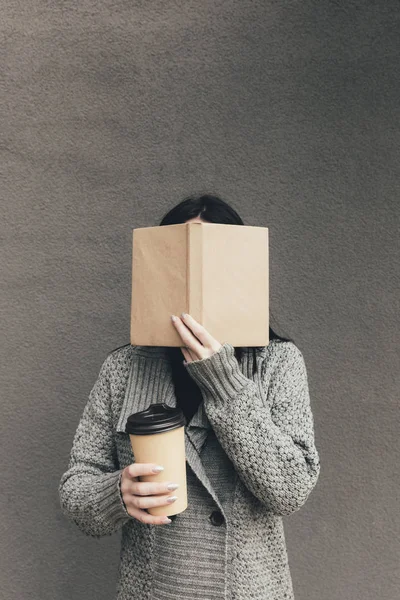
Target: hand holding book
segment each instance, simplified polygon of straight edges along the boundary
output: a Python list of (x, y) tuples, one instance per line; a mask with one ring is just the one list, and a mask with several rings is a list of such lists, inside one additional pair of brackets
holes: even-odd
[(172, 314), (171, 319), (185, 346), (180, 348), (185, 358), (185, 365), (191, 362), (209, 357), (220, 350), (223, 346), (216, 339), (212, 337), (210, 333), (189, 314), (182, 313), (180, 318)]

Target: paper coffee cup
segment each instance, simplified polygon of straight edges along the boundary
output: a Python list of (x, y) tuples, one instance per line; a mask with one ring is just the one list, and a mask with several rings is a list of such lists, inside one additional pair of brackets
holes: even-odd
[(164, 470), (157, 474), (151, 474), (139, 477), (139, 481), (171, 482), (178, 483), (179, 487), (175, 490), (170, 492), (170, 495), (177, 495), (178, 499), (171, 504), (147, 508), (149, 514), (157, 516), (163, 515), (168, 516), (183, 512), (187, 507), (186, 457), (184, 432), (185, 420), (183, 412), (179, 407), (171, 407), (164, 403), (156, 403), (150, 405), (146, 410), (130, 415), (127, 420), (125, 430), (129, 435), (135, 462), (140, 463), (152, 463), (163, 466)]

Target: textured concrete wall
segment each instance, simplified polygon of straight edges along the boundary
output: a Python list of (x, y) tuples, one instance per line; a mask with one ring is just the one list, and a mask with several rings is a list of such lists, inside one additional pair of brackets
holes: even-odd
[(164, 213), (190, 192), (217, 192), (238, 210), (246, 224), (270, 227), (272, 323), (279, 332), (293, 337), (306, 357), (322, 469), (318, 486), (301, 512), (285, 520), (289, 555), (297, 600), (394, 600), (398, 597), (399, 561), (398, 474), (399, 318), (399, 112), (400, 6), (397, 0), (347, 2), (315, 1), (102, 1), (58, 2), (9, 0), (1, 3), (1, 240), (2, 389), (1, 450), (1, 597), (5, 600), (111, 599), (114, 593), (119, 545), (119, 535), (97, 540), (86, 537), (60, 514), (57, 486), (66, 466), (74, 432), (102, 362), (109, 351), (129, 341), (131, 228), (158, 224)]

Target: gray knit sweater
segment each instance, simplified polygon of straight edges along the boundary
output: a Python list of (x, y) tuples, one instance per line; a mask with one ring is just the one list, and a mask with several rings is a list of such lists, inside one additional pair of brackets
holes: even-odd
[(91, 391), (75, 434), (67, 471), (61, 477), (59, 491), (62, 510), (87, 535), (101, 537), (122, 530), (121, 549), (116, 600), (288, 600), (294, 599), (282, 518), (300, 510), (316, 483), (321, 469), (316, 448), (306, 369), (302, 353), (293, 343), (271, 340), (270, 344), (257, 351), (257, 372), (253, 375), (253, 353), (246, 348), (239, 363), (235, 357), (233, 346), (227, 342), (212, 356), (188, 363), (186, 367), (201, 391), (203, 400), (185, 431), (189, 507), (168, 525), (143, 524), (129, 515), (121, 498), (120, 481), (122, 470), (135, 460), (125, 428), (127, 417), (156, 401), (176, 407), (176, 398), (165, 348), (128, 345), (109, 354)]

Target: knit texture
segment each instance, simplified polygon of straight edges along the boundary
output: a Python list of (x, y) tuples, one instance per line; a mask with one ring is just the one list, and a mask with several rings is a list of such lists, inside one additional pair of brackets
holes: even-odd
[[(210, 484), (222, 510), (219, 511), (215, 501), (188, 464), (187, 473), (188, 505), (186, 510), (176, 515), (172, 526), (156, 528), (155, 532), (152, 600), (195, 600), (199, 599), (216, 600), (226, 597), (230, 581), (229, 568), (232, 559), (230, 555), (232, 548), (230, 526), (230, 518), (236, 480), (236, 473), (232, 464), (219, 443), (204, 411), (204, 405), (200, 405), (187, 426), (186, 432), (191, 444), (200, 457)], [(176, 590), (179, 581), (179, 591)], [(179, 495), (179, 488), (175, 493)]]
[[(201, 390), (203, 401), (196, 416), (204, 414), (203, 428), (198, 428), (200, 445), (192, 444), (190, 425), (185, 433), (187, 457), (188, 495), (191, 499), (191, 508), (178, 515), (171, 525), (152, 525), (141, 523), (129, 515), (123, 502), (119, 486), (122, 469), (135, 461), (124, 426), (130, 413), (145, 409), (151, 402), (164, 402), (176, 406), (169, 364), (162, 347), (126, 346), (111, 353), (104, 362), (76, 430), (67, 471), (61, 477), (59, 491), (62, 510), (87, 535), (99, 537), (122, 530), (121, 555), (116, 599), (121, 600), (155, 600), (157, 591), (157, 567), (161, 561), (160, 549), (185, 531), (190, 515), (201, 515), (190, 523), (194, 537), (203, 535), (204, 543), (196, 549), (204, 580), (216, 578), (221, 582), (216, 597), (194, 587), (190, 598), (237, 600), (290, 600), (294, 598), (284, 535), (282, 517), (290, 515), (302, 507), (316, 483), (320, 472), (319, 456), (314, 441), (313, 417), (310, 404), (306, 369), (302, 353), (293, 343), (271, 340), (270, 344), (257, 352), (257, 373), (252, 376), (252, 352), (245, 352), (240, 365), (235, 357), (233, 345), (226, 343), (210, 357), (188, 363), (185, 367)], [(236, 473), (235, 483), (225, 497), (210, 456), (201, 462), (204, 434), (209, 426), (215, 437), (214, 451), (219, 465), (230, 465)], [(176, 580), (175, 598), (180, 600), (180, 583), (188, 582), (184, 563), (174, 565)], [(221, 511), (225, 522), (218, 526), (209, 519), (211, 512)], [(218, 562), (212, 560), (214, 544), (225, 549)], [(222, 450), (228, 462), (220, 461)]]
[[(234, 491), (235, 479), (234, 470), (211, 429), (199, 453), (207, 471), (208, 476), (223, 508), (223, 516), (210, 495), (189, 466), (187, 472), (188, 506), (186, 510), (178, 514), (171, 525), (156, 528), (153, 557), (153, 573), (152, 600), (218, 600), (225, 598), (230, 579), (229, 575), (230, 551), (231, 550), (229, 524)], [(198, 434), (197, 428), (190, 431), (192, 438)], [(179, 488), (174, 493), (179, 495)]]

